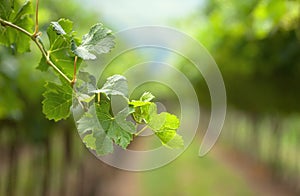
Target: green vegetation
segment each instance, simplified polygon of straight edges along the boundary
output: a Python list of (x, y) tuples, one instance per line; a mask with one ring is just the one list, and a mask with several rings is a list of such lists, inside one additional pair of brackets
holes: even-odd
[[(299, 105), (300, 95), (300, 74), (300, 23), (300, 1), (279, 1), (275, 0), (221, 1), (215, 0), (213, 1), (206, 1), (206, 5), (185, 20), (178, 22), (180, 26), (198, 39), (209, 50), (216, 61), (222, 73), (227, 93), (228, 108), (227, 117), (222, 135), (223, 142), (240, 150), (259, 162), (266, 164), (272, 171), (272, 177), (277, 178), (290, 187), (299, 187), (299, 154), (294, 154), (300, 142), (298, 125), (300, 109)], [(192, 66), (186, 61), (178, 62), (178, 67), (192, 79), (200, 97), (200, 103), (208, 109), (210, 105), (210, 96), (204, 83), (195, 73), (190, 71)]]
[[(72, 101), (76, 103), (84, 112), (88, 112), (90, 107), (95, 111), (100, 124), (94, 125), (85, 123), (84, 130), (80, 130), (84, 137), (84, 141), (90, 149), (95, 150), (98, 155), (104, 155), (113, 152), (113, 142), (125, 149), (133, 139), (133, 135), (136, 131), (135, 124), (126, 121), (127, 116), (131, 114), (135, 116), (140, 107), (136, 107), (132, 110), (128, 110), (128, 106), (121, 111), (115, 117), (111, 113), (112, 104), (111, 99), (112, 96), (120, 95), (128, 101), (126, 80), (123, 76), (115, 75), (109, 78), (102, 88), (98, 91), (96, 84), (85, 84), (89, 81), (92, 76), (86, 72), (81, 74), (86, 76), (82, 78), (76, 78), (80, 64), (84, 60), (96, 60), (95, 54), (104, 54), (109, 52), (115, 46), (114, 37), (111, 30), (98, 23), (92, 26), (88, 33), (83, 36), (81, 40), (75, 36), (77, 32), (73, 30), (73, 22), (67, 19), (61, 19), (56, 22), (52, 22), (48, 28), (47, 33), (49, 41), (49, 49), (46, 49), (45, 45), (40, 35), (38, 18), (39, 1), (36, 2), (35, 19), (35, 29), (33, 33), (29, 33), (33, 24), (33, 19), (29, 16), (33, 14), (30, 0), (23, 3), (19, 1), (12, 1), (6, 0), (1, 7), (0, 18), (2, 39), (0, 44), (11, 48), (19, 53), (30, 51), (30, 39), (36, 44), (42, 54), (42, 58), (37, 68), (43, 72), (48, 71), (48, 67), (52, 67), (55, 71), (60, 80), (60, 84), (47, 81), (43, 104), (43, 111), (48, 119), (57, 121), (68, 118), (73, 109)], [(181, 137), (176, 134), (176, 130), (179, 126), (179, 121), (176, 116), (176, 127), (159, 127), (156, 135), (161, 139), (162, 143), (172, 148), (183, 147), (183, 142)], [(145, 115), (150, 119), (155, 117), (156, 121), (165, 121), (164, 114), (172, 115), (165, 113), (153, 116), (148, 111), (144, 110)], [(98, 99), (96, 105), (92, 102), (95, 95), (92, 93), (98, 93)], [(107, 97), (103, 104), (99, 93), (102, 93)], [(80, 115), (84, 118), (92, 114), (89, 113)], [(95, 90), (91, 90), (87, 85), (92, 85)], [(85, 88), (85, 92), (80, 92), (81, 88)], [(172, 124), (174, 121), (168, 121), (167, 124)], [(93, 131), (89, 135), (87, 131)], [(81, 121), (78, 119), (79, 127)], [(155, 125), (152, 120), (152, 125)]]
[[(132, 140), (143, 132), (151, 129), (157, 139), (148, 146), (183, 147), (183, 140), (176, 132), (181, 123), (175, 115), (158, 111), (155, 101), (162, 101), (173, 114), (179, 111), (179, 102), (173, 91), (164, 85), (149, 83), (139, 86), (132, 95), (128, 95), (127, 80), (118, 74), (122, 74), (130, 67), (145, 61), (144, 57), (131, 51), (121, 55), (104, 69), (97, 85), (95, 77), (83, 69), (85, 60), (95, 59), (99, 53), (107, 53), (115, 47), (125, 45), (127, 40), (116, 44), (112, 31), (99, 22), (99, 16), (73, 0), (40, 0), (38, 18), (34, 2), (22, 0), (0, 0), (0, 155), (0, 195), (100, 195), (108, 195), (108, 186), (115, 186), (119, 171), (101, 164), (85, 147), (99, 155), (113, 152), (113, 143), (125, 149), (131, 143), (130, 149), (143, 148), (145, 137), (140, 137), (132, 144)], [(300, 103), (300, 54), (300, 1), (258, 0), (232, 1), (206, 0), (194, 13), (176, 22), (176, 27), (191, 35), (205, 46), (216, 61), (224, 78), (229, 106), (226, 120), (218, 146), (230, 146), (270, 170), (272, 179), (294, 191), (300, 190), (300, 155), (298, 151), (300, 144)], [(197, 157), (198, 149), (195, 143), (177, 159), (168, 165), (156, 170), (140, 173), (138, 178), (141, 192), (150, 195), (255, 195), (244, 179), (237, 175), (235, 170), (230, 170), (215, 158), (215, 153), (201, 158)], [(205, 130), (206, 124), (202, 118), (209, 117), (210, 97), (206, 84), (195, 67), (185, 59), (172, 59), (175, 66), (185, 74), (195, 87), (201, 107), (201, 130)], [(120, 107), (114, 108), (112, 97), (117, 97), (122, 103)], [(144, 76), (137, 74), (135, 78), (128, 78), (128, 80), (137, 80)], [(74, 112), (75, 121), (68, 117)], [(74, 131), (76, 123), (80, 135)], [(70, 109), (73, 101), (75, 108)], [(137, 130), (136, 126), (145, 128)], [(145, 89), (158, 97), (146, 92)], [(81, 135), (85, 146), (80, 139)]]

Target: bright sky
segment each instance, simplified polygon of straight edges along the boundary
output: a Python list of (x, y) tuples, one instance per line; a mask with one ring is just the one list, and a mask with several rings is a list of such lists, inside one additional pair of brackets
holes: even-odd
[(90, 0), (86, 1), (82, 0), (77, 1), (84, 1), (84, 4), (97, 11), (99, 11), (99, 15), (101, 16), (101, 21), (109, 22), (112, 25), (119, 30), (126, 28), (137, 26), (146, 25), (169, 25), (170, 20), (179, 19), (188, 15), (197, 10), (203, 0), (138, 0)]

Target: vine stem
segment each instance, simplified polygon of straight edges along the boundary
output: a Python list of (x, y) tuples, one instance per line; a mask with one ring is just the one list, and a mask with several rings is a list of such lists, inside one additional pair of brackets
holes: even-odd
[(147, 129), (149, 127), (147, 125), (143, 127), (139, 132), (134, 135), (137, 136)]
[(9, 26), (16, 29), (17, 30), (25, 34), (30, 37), (32, 36), (31, 33), (30, 33), (24, 29), (12, 23), (2, 19), (1, 17), (0, 19), (0, 23), (4, 26)]
[(33, 34), (33, 36), (37, 37), (36, 36), (38, 35), (39, 31), (39, 21), (38, 20), (39, 16), (38, 18), (39, 4), (39, 0), (36, 0), (36, 4), (35, 19), (35, 30)]
[(39, 37), (33, 33), (34, 34), (32, 34), (26, 30), (21, 27), (18, 26), (12, 23), (2, 19), (1, 17), (0, 19), (0, 23), (4, 26), (8, 26), (17, 30), (21, 32), (31, 38), (37, 46), (43, 55), (46, 59), (47, 64), (48, 64), (59, 74), (69, 83), (72, 84), (72, 82), (57, 66), (51, 61), (47, 51), (44, 48), (42, 44), (39, 40)]
[(76, 81), (76, 70), (77, 72), (76, 68), (77, 64), (78, 56), (75, 56), (74, 63), (74, 69), (73, 78), (71, 82), (72, 87), (75, 83)]

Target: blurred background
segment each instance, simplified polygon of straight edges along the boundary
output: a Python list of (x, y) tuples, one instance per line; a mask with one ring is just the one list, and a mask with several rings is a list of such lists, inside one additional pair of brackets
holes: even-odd
[[(210, 111), (210, 96), (200, 72), (186, 59), (164, 53), (163, 58), (168, 58), (174, 67), (186, 75), (196, 91), (201, 109), (201, 117), (198, 133), (191, 145), (179, 158), (162, 168), (145, 172), (127, 172), (105, 165), (87, 150), (81, 141), (72, 118), (56, 123), (47, 120), (42, 113), (42, 96), (45, 80), (54, 76), (52, 72), (42, 73), (35, 69), (41, 56), (36, 47), (32, 45), (32, 52), (20, 55), (13, 55), (9, 49), (0, 46), (0, 195), (106, 195), (110, 196), (169, 195), (187, 196), (198, 195), (300, 195), (300, 98), (300, 2), (296, 0), (172, 0), (122, 0), (100, 1), (66, 0), (62, 2), (58, 0), (40, 0), (40, 21), (44, 39), (46, 39), (45, 31), (50, 21), (55, 21), (62, 17), (69, 18), (74, 22), (75, 28), (80, 36), (87, 32), (90, 26), (100, 21), (115, 32), (128, 28), (144, 25), (161, 25), (175, 28), (193, 37), (205, 46), (218, 65), (223, 76), (227, 94), (228, 110), (223, 130), (217, 143), (209, 154), (204, 157), (198, 157), (198, 152), (202, 137), (207, 127)], [(144, 61), (149, 54), (155, 60), (162, 58), (161, 51), (145, 50), (141, 53), (129, 52), (115, 60), (104, 72), (103, 78), (116, 73), (122, 73), (132, 66)], [(168, 111), (177, 111), (179, 101), (169, 88), (146, 84), (140, 89), (152, 91), (166, 107)], [(138, 90), (133, 97), (138, 95)]]

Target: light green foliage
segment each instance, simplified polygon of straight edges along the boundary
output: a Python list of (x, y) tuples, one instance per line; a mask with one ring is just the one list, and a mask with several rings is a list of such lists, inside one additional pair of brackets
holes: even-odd
[(144, 123), (148, 125), (155, 133), (161, 141), (163, 145), (165, 145), (171, 148), (180, 148), (185, 147), (181, 136), (177, 134), (176, 130), (179, 128), (180, 124), (179, 120), (176, 116), (166, 112), (164, 112), (157, 114), (157, 108), (155, 103), (149, 102), (155, 97), (151, 93), (147, 92), (141, 96), (140, 100), (136, 101), (131, 101), (129, 104), (134, 107), (134, 111), (133, 116), (137, 123)]
[(149, 123), (151, 116), (157, 113), (157, 109), (155, 104), (150, 102), (151, 100), (155, 98), (151, 93), (147, 92), (146, 92), (141, 96), (140, 100), (133, 100), (128, 104), (134, 107), (135, 111), (133, 114), (133, 116), (136, 122), (139, 123)]
[(163, 130), (165, 131), (155, 133), (159, 138), (164, 145), (170, 148), (182, 148), (184, 147), (184, 143), (182, 137), (183, 136), (178, 135), (175, 130)]
[(85, 60), (96, 59), (95, 53), (100, 54), (104, 53), (108, 53), (114, 46), (115, 44), (113, 40), (114, 40), (114, 38), (110, 29), (105, 28), (102, 24), (98, 23), (91, 28), (88, 34), (84, 35), (82, 39), (82, 43), (77, 47), (76, 45), (73, 45), (73, 50), (76, 55)]
[[(28, 31), (32, 30), (33, 21), (31, 17), (30, 17), (33, 13), (32, 5), (30, 1), (22, 2), (22, 3), (18, 0), (12, 1), (6, 0), (2, 0), (0, 8), (0, 18), (10, 22), (18, 26), (19, 26)], [(30, 38), (22, 33), (14, 29), (4, 26), (0, 25), (0, 44), (11, 48), (13, 52), (23, 53), (29, 51), (30, 51)]]
[(47, 82), (45, 86), (46, 90), (43, 95), (45, 99), (43, 101), (43, 112), (46, 116), (48, 119), (58, 121), (62, 119), (66, 119), (70, 114), (70, 108), (72, 104), (72, 89), (70, 85), (62, 79), (61, 80), (62, 84), (58, 84), (51, 82)]
[(161, 112), (163, 113), (152, 115), (151, 119), (148, 125), (152, 128), (151, 129), (155, 131), (155, 133), (159, 138), (163, 144), (171, 148), (182, 148), (184, 145), (183, 141), (181, 136), (176, 133), (176, 131), (179, 127), (180, 123), (179, 124), (179, 119), (174, 115), (170, 114), (166, 112)]

